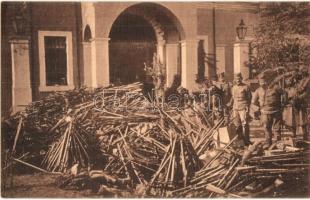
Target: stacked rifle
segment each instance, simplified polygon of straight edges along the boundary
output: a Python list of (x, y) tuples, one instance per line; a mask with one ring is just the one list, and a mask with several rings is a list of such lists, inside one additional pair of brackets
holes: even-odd
[[(212, 126), (206, 113), (202, 110), (190, 106), (183, 110), (168, 110), (160, 106), (150, 98), (143, 95), (140, 82), (128, 85), (115, 87), (91, 89), (83, 88), (71, 91), (53, 93), (39, 101), (33, 102), (24, 110), (3, 121), (2, 131), (7, 136), (6, 145), (11, 151), (12, 159), (47, 172), (60, 172), (64, 175), (59, 181), (59, 187), (76, 186), (80, 189), (98, 184), (100, 189), (96, 192), (109, 192), (124, 196), (121, 191), (126, 191), (140, 196), (191, 197), (222, 197), (259, 196), (264, 189), (271, 191), (291, 176), (298, 177), (308, 173), (309, 167), (308, 152), (303, 149), (299, 149), (294, 152), (268, 156), (258, 152), (258, 146), (252, 146), (255, 150), (242, 151), (235, 146), (237, 135), (221, 148), (216, 148), (213, 137), (224, 124), (224, 118)], [(27, 164), (29, 155), (36, 156), (40, 162), (33, 164)]]

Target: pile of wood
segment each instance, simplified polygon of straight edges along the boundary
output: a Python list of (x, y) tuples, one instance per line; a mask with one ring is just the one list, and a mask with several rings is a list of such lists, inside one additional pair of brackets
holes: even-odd
[[(18, 113), (2, 122), (7, 140), (6, 145), (11, 151), (12, 160), (25, 159), (19, 163), (27, 163), (25, 154), (39, 157), (41, 171), (54, 172), (60, 172), (64, 174), (58, 181), (60, 187), (74, 187), (80, 189), (88, 187), (97, 188), (96, 192), (103, 193), (107, 192), (125, 196), (121, 191), (127, 191), (126, 195), (133, 193), (139, 196), (191, 197), (214, 197), (223, 196), (234, 197), (254, 195), (260, 190), (266, 189), (265, 185), (259, 186), (260, 180), (278, 186), (279, 182), (284, 181), (286, 175), (306, 173), (309, 168), (309, 162), (303, 158), (309, 153), (300, 149), (292, 154), (277, 155), (273, 157), (269, 157), (258, 151), (260, 144), (254, 144), (247, 151), (243, 152), (236, 148), (235, 143), (238, 139), (236, 135), (224, 148), (216, 148), (214, 136), (224, 124), (224, 119), (220, 120), (214, 125), (209, 121), (209, 117), (203, 110), (196, 107), (188, 106), (183, 110), (168, 110), (164, 107), (158, 105), (149, 98), (143, 96), (140, 82), (129, 85), (91, 90), (86, 88), (65, 92), (54, 93), (30, 105), (23, 111)], [(244, 188), (252, 186), (260, 189), (245, 192)]]
[[(83, 168), (101, 166), (110, 173), (122, 177), (128, 176), (136, 183), (145, 183), (152, 179), (153, 184), (163, 181), (168, 182), (168, 178), (161, 179), (163, 175), (178, 182), (179, 173), (185, 173), (185, 179), (200, 167), (198, 156), (195, 153), (195, 148), (206, 148), (201, 142), (210, 133), (206, 134), (209, 128), (203, 123), (192, 122), (181, 112), (175, 110), (165, 111), (150, 100), (143, 96), (140, 82), (130, 85), (92, 90), (84, 88), (67, 92), (57, 92), (29, 105), (26, 109), (3, 121), (4, 127), (10, 127), (3, 131), (12, 139), (5, 142), (11, 149), (15, 157), (22, 156), (26, 151), (33, 155), (39, 152), (42, 159), (41, 167), (52, 172), (65, 172), (75, 164), (79, 164)], [(158, 169), (156, 176), (151, 178)], [(176, 162), (178, 158), (182, 163)], [(37, 146), (37, 142), (42, 144)]]
[(178, 197), (261, 197), (272, 196), (274, 191), (281, 188), (282, 184), (289, 185), (294, 182), (298, 184), (290, 187), (297, 188), (302, 184), (302, 180), (307, 180), (309, 176), (310, 164), (309, 160), (310, 151), (301, 148), (299, 149), (295, 148), (294, 152), (288, 151), (275, 155), (270, 155), (266, 156), (256, 142), (243, 152), (237, 152), (228, 145), (221, 150), (216, 152), (214, 157), (202, 168), (196, 172), (189, 185), (171, 192), (171, 196)]

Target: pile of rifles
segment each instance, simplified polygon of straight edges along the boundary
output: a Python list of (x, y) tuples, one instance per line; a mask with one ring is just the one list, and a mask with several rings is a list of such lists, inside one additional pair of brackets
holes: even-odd
[[(215, 135), (224, 123), (223, 119), (214, 124), (210, 123), (210, 116), (201, 110), (189, 107), (185, 110), (166, 109), (142, 94), (140, 82), (127, 85), (115, 87), (91, 89), (83, 88), (65, 92), (56, 92), (28, 105), (26, 109), (2, 120), (3, 152), (6, 152), (3, 169), (9, 171), (18, 163), (48, 173), (60, 173), (57, 183), (59, 187), (64, 188), (84, 189), (89, 188), (102, 195), (112, 195), (122, 197), (155, 197), (246, 197), (261, 196), (273, 194), (294, 181), (301, 184), (308, 175), (310, 163), (309, 158), (310, 151), (304, 147), (287, 147), (282, 144), (281, 149), (272, 154), (265, 155), (260, 142), (255, 143), (245, 150), (236, 147), (237, 136), (232, 137), (230, 142), (220, 147), (215, 145)], [(192, 114), (189, 118), (188, 111)]]

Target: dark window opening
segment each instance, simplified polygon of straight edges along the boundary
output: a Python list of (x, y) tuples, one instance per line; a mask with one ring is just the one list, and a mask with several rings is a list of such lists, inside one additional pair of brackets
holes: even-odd
[(90, 42), (90, 41), (92, 37), (91, 30), (89, 25), (88, 24), (85, 28), (84, 33), (84, 41), (89, 42)]
[(44, 38), (45, 50), (45, 56), (46, 78), (46, 85), (48, 86), (63, 85), (67, 85), (67, 58), (66, 47), (66, 37), (52, 36), (45, 36)]
[(147, 78), (146, 71), (144, 70), (145, 66), (151, 67), (152, 63), (153, 56), (156, 51), (156, 36), (153, 28), (148, 21), (141, 17), (136, 15), (128, 14), (121, 14), (118, 18), (114, 23), (111, 30), (110, 35), (111, 40), (109, 44), (110, 81), (113, 83), (122, 84), (126, 84), (138, 81), (144, 82)]
[(200, 40), (198, 44), (198, 77), (196, 77), (199, 79), (195, 81), (198, 81), (203, 80), (205, 75), (206, 65), (205, 67), (206, 59), (206, 54), (204, 48), (204, 41), (202, 40)]

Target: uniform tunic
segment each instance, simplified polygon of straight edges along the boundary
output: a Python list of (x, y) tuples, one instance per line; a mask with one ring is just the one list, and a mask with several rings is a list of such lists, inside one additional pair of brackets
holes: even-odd
[[(233, 111), (233, 120), (236, 127), (238, 127), (242, 125), (243, 127), (247, 127), (248, 125), (248, 110), (251, 100), (251, 92), (248, 85), (242, 83), (238, 85), (234, 85), (232, 89), (232, 93)], [(246, 135), (247, 135), (248, 138), (248, 133), (243, 133)]]
[(251, 100), (251, 92), (249, 86), (243, 83), (239, 84), (241, 85), (234, 85), (232, 89), (233, 106), (233, 110), (237, 110), (239, 111), (247, 109), (249, 107)]
[(254, 104), (258, 101), (262, 114), (272, 114), (281, 110), (281, 97), (284, 92), (281, 88), (277, 87), (264, 89), (263, 87), (260, 87), (254, 92), (252, 101)]
[(272, 144), (272, 132), (273, 126), (276, 130), (276, 136), (277, 140), (280, 140), (281, 136), (281, 121), (282, 117), (281, 108), (282, 95), (285, 94), (283, 90), (277, 86), (270, 88), (266, 88), (260, 87), (254, 92), (252, 102), (253, 104), (257, 104), (257, 101), (261, 110), (262, 115), (261, 117), (261, 121), (265, 130), (265, 135), (266, 143), (270, 145)]
[[(287, 125), (294, 127), (295, 126), (302, 126), (307, 124), (307, 111), (309, 100), (310, 94), (309, 96), (310, 90), (310, 86), (309, 81), (310, 83), (310, 78), (308, 77), (303, 79), (298, 83), (298, 84), (296, 88), (292, 87), (287, 89), (288, 97), (290, 103), (291, 104), (287, 106), (287, 109), (283, 116)], [(286, 111), (290, 109), (290, 112)]]
[(220, 82), (220, 89), (222, 90), (223, 94), (223, 104), (226, 105), (230, 100), (232, 96), (231, 93), (231, 87), (229, 83), (225, 81), (226, 82)]

